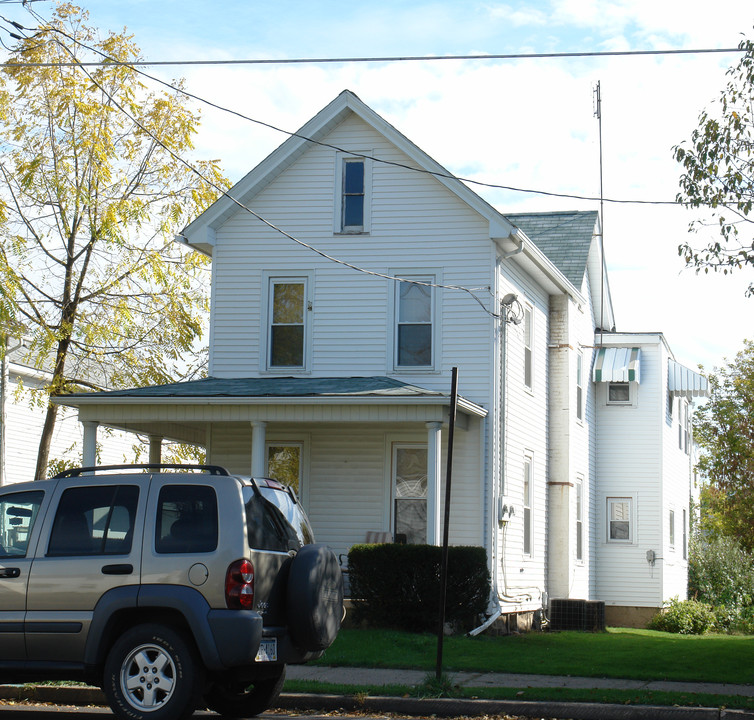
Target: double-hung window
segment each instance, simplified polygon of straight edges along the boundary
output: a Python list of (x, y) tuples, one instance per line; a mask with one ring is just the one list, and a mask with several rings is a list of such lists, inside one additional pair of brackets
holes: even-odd
[(608, 520), (607, 537), (608, 542), (625, 543), (633, 543), (633, 535), (632, 498), (618, 497), (607, 498), (607, 516)]
[(672, 550), (675, 546), (675, 515), (674, 510), (670, 509), (669, 512), (669, 544)]
[(396, 286), (396, 319), (395, 366), (402, 368), (431, 368), (434, 363), (433, 338), (434, 334), (435, 312), (434, 283), (436, 279), (432, 276), (410, 277), (405, 281), (397, 281)]
[(576, 559), (583, 562), (584, 556), (583, 518), (583, 479), (578, 477), (575, 484), (576, 494)]
[(305, 323), (307, 303), (307, 278), (270, 278), (269, 315), (268, 368), (305, 368), (305, 351), (306, 329)]
[(371, 151), (350, 154), (342, 152), (337, 153), (337, 172), (335, 180), (335, 191), (336, 199), (334, 233), (351, 233), (355, 234), (366, 233), (370, 232), (371, 210)]
[(579, 421), (583, 420), (584, 412), (584, 390), (583, 367), (583, 353), (578, 352), (576, 356), (576, 416)]
[(532, 308), (528, 307), (524, 307), (523, 316), (524, 352), (524, 383), (525, 387), (531, 389), (533, 386), (533, 317)]
[(533, 464), (533, 457), (526, 455), (524, 459), (523, 494), (524, 522), (523, 550), (526, 555), (532, 555), (532, 504), (533, 490), (532, 486), (533, 478), (532, 468)]

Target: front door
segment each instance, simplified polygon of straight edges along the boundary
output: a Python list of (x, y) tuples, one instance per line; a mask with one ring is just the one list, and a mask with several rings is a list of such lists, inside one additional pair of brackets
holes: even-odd
[(394, 529), (395, 542), (414, 544), (422, 544), (427, 542), (427, 473), (428, 453), (426, 445), (412, 445), (395, 443), (393, 447)]

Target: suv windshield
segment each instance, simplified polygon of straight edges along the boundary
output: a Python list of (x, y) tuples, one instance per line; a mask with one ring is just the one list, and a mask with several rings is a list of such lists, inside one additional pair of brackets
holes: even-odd
[(246, 510), (247, 532), (250, 547), (255, 549), (287, 552), (291, 550), (298, 550), (302, 545), (314, 543), (313, 534), (307, 518), (299, 504), (295, 502), (287, 490), (283, 488), (275, 488), (259, 485), (258, 492), (252, 487), (243, 487), (243, 494)]

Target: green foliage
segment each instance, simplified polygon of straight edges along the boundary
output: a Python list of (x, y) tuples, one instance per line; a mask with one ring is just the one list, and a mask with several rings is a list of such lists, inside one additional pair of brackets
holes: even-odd
[[(690, 206), (710, 208), (714, 222), (718, 229), (718, 238), (710, 241), (702, 249), (695, 249), (688, 242), (679, 246), (679, 253), (685, 260), (687, 265), (706, 272), (710, 270), (726, 273), (754, 264), (754, 249), (750, 216), (754, 195), (751, 179), (754, 172), (754, 156), (751, 151), (754, 140), (754, 106), (751, 101), (754, 84), (754, 43), (744, 39), (738, 47), (746, 52), (736, 65), (728, 70), (729, 82), (718, 98), (717, 112), (701, 112), (698, 126), (692, 133), (690, 147), (683, 143), (674, 148), (674, 156), (682, 165), (684, 171), (680, 179), (680, 190), (677, 200)], [(691, 231), (705, 231), (711, 223), (705, 218), (691, 224)], [(754, 293), (754, 283), (750, 283), (748, 293)]]
[[(28, 360), (54, 371), (48, 394), (66, 393), (73, 389), (130, 386), (170, 382), (195, 371), (202, 360), (194, 355), (204, 329), (208, 300), (208, 260), (174, 241), (175, 231), (211, 203), (226, 183), (216, 162), (194, 162), (204, 175), (201, 179), (186, 165), (200, 117), (179, 91), (150, 91), (130, 62), (141, 58), (139, 49), (125, 32), (103, 36), (86, 24), (88, 13), (72, 5), (60, 4), (47, 24), (19, 44), (0, 70), (0, 134), (7, 140), (0, 178), (0, 327), (15, 319), (31, 342)], [(44, 473), (56, 416), (55, 407), (49, 408), (38, 459), (37, 476)], [(89, 67), (85, 63), (106, 56), (119, 62)]]
[[(440, 579), (442, 548), (426, 545), (379, 544), (353, 546), (349, 553), (349, 572), (356, 619), (377, 627), (398, 628), (415, 632), (436, 631), (439, 617)], [(470, 629), (486, 609), (490, 592), (490, 580), (484, 547), (449, 547), (446, 613), (446, 622), (459, 628)]]
[(687, 600), (683, 601), (673, 598), (664, 608), (653, 617), (647, 628), (654, 630), (687, 635), (700, 635), (712, 629), (715, 623), (715, 615), (707, 604), (694, 600)]
[(701, 451), (698, 469), (708, 483), (702, 492), (701, 532), (705, 536), (731, 536), (749, 553), (754, 549), (754, 343), (747, 340), (735, 360), (709, 374), (710, 398), (695, 411), (693, 418), (694, 436)]
[(723, 536), (709, 538), (695, 537), (690, 545), (689, 562), (689, 595), (702, 602), (714, 607), (723, 607), (739, 610), (751, 605), (754, 600), (754, 567), (751, 556), (732, 538)]

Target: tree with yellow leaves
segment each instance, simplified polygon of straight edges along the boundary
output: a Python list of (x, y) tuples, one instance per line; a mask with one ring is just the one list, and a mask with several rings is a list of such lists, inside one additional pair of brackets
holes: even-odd
[[(173, 381), (195, 368), (207, 305), (207, 260), (174, 241), (174, 232), (210, 204), (227, 184), (216, 161), (185, 163), (200, 119), (179, 90), (150, 90), (132, 63), (142, 58), (132, 39), (124, 32), (103, 37), (87, 24), (87, 13), (72, 5), (59, 5), (50, 21), (42, 24), (33, 35), (22, 39), (0, 72), (0, 287), (0, 329), (12, 321), (23, 325), (35, 364), (53, 370), (48, 394), (60, 394), (83, 388), (138, 386)], [(46, 475), (57, 409), (45, 396), (46, 418), (38, 454), (36, 478)]]

